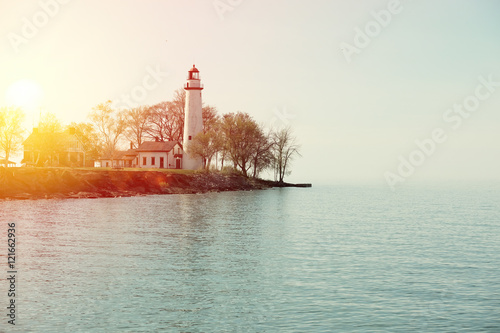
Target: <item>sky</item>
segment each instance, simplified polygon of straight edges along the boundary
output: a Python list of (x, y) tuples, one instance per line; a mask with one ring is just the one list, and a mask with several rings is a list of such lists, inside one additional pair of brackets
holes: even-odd
[(15, 1), (0, 0), (0, 107), (22, 102), (26, 113), (26, 128), (36, 125), (40, 112), (52, 112), (65, 124), (75, 121), (85, 121), (93, 106), (110, 99), (119, 105), (149, 105), (172, 99), (175, 90), (181, 88), (192, 65), (197, 64), (204, 87), (203, 102), (217, 108), (219, 113), (246, 112), (266, 127), (291, 126), (301, 146), (301, 156), (294, 161), (289, 182), (310, 182), (316, 185), (358, 182), (384, 184), (393, 190), (421, 182), (500, 182), (500, 112), (500, 19), (500, 1), (444, 0), (439, 1), (385, 0), (344, 1), (248, 0), (61, 0)]

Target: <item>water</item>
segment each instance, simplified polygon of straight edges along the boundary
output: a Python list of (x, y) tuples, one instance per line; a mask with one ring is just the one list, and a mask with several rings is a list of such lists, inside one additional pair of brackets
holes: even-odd
[[(215, 193), (199, 195), (176, 195), (105, 199), (51, 200), (0, 202), (2, 225), (10, 221), (16, 221), (18, 247), (17, 316), (15, 329), (9, 326), (5, 314), (1, 316), (0, 331), (39, 332), (438, 332), (500, 332), (500, 187), (444, 188), (434, 187), (406, 189), (393, 193), (385, 188), (369, 187), (317, 187), (309, 189), (276, 189), (261, 191)], [(5, 279), (0, 286), (0, 308), (7, 307)]]

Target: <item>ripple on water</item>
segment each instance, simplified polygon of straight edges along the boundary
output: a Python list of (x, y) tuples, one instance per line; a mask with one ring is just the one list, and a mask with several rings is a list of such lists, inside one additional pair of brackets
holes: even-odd
[(114, 331), (223, 332), (303, 331), (326, 332), (439, 332), (500, 331), (500, 191), (496, 189), (466, 189), (413, 188), (395, 194), (383, 188), (346, 186), (305, 189), (275, 189), (262, 191), (138, 197), (118, 199), (13, 201), (0, 203), (4, 219), (16, 221), (18, 226), (20, 278), (19, 288), (20, 330), (28, 332), (53, 332), (57, 331), (96, 332)]

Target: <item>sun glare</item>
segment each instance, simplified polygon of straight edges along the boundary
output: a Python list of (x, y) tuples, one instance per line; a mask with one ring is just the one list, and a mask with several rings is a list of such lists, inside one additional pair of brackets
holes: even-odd
[(14, 83), (7, 89), (6, 96), (6, 100), (9, 105), (17, 106), (22, 108), (26, 111), (33, 111), (39, 107), (43, 96), (43, 92), (41, 88), (35, 81), (27, 79), (23, 79), (18, 81)]

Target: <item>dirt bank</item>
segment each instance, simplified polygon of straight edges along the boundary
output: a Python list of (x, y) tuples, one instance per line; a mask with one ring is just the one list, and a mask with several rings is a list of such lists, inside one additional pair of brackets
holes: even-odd
[(206, 173), (196, 172), (184, 174), (166, 170), (158, 171), (93, 169), (53, 168), (6, 168), (0, 167), (0, 199), (29, 199), (52, 198), (94, 198), (162, 194), (202, 193), (211, 192), (263, 189), (273, 187), (276, 183), (269, 181), (249, 179), (239, 175), (229, 175), (217, 173)]

